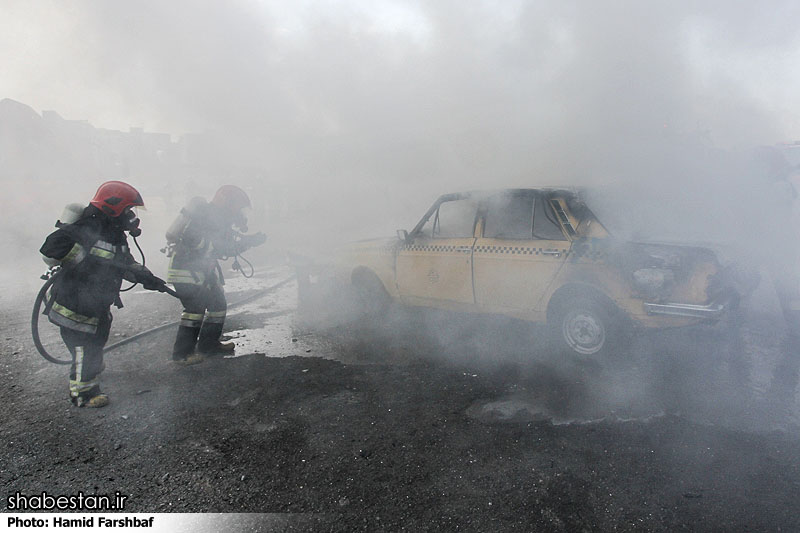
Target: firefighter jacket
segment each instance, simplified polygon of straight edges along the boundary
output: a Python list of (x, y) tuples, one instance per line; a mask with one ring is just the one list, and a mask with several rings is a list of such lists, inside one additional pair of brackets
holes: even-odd
[(223, 209), (211, 203), (207, 203), (200, 198), (195, 198), (184, 208), (172, 227), (179, 228), (175, 234), (167, 233), (172, 246), (172, 253), (166, 282), (176, 284), (209, 285), (224, 283), (218, 261), (239, 255), (251, 246), (251, 236), (240, 235), (232, 229), (233, 220)]
[(69, 329), (92, 334), (96, 333), (102, 317), (107, 314), (112, 303), (118, 302), (122, 279), (143, 283), (146, 287), (152, 285), (157, 278), (145, 267), (135, 262), (129, 250), (126, 236), (118, 220), (109, 217), (93, 206), (88, 206), (80, 219), (73, 223), (62, 225), (47, 237), (39, 252), (45, 256), (59, 261), (63, 269), (51, 291), (48, 316), (51, 322)]

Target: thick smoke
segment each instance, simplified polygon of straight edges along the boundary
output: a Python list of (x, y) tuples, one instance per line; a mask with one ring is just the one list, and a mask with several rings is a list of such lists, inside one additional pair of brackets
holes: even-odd
[[(200, 1), (6, 2), (0, 32), (9, 70), (0, 82), (0, 94), (41, 109), (54, 109), (66, 117), (121, 130), (133, 125), (177, 135), (200, 131), (210, 139), (202, 166), (162, 168), (154, 185), (150, 174), (123, 171), (114, 176), (56, 168), (48, 169), (53, 179), (69, 180), (70, 201), (81, 201), (106, 177), (135, 181), (168, 210), (177, 208), (194, 192), (207, 196), (221, 183), (234, 181), (248, 187), (259, 204), (271, 206), (267, 230), (278, 243), (325, 242), (392, 233), (398, 227), (410, 228), (438, 194), (455, 190), (548, 184), (610, 185), (662, 204), (666, 194), (676, 210), (694, 213), (696, 197), (706, 197), (728, 179), (731, 162), (753, 145), (769, 144), (797, 137), (798, 117), (791, 90), (800, 41), (792, 24), (799, 8), (792, 2), (772, 3), (769, 9), (724, 1), (681, 5), (634, 2), (304, 2)], [(61, 195), (53, 202), (18, 197), (53, 211), (35, 231), (15, 217), (5, 223), (6, 232), (22, 232), (25, 247), (32, 233), (44, 235), (60, 209)], [(26, 183), (26, 173), (2, 169), (2, 180)], [(161, 235), (163, 221), (154, 213), (144, 226)], [(619, 214), (619, 204), (611, 203), (609, 211)]]
[[(778, 249), (786, 232), (775, 231), (762, 199), (770, 200), (770, 170), (753, 158), (753, 147), (800, 139), (800, 109), (797, 104), (800, 3), (786, 0), (763, 4), (717, 0), (704, 2), (582, 1), (422, 1), (94, 0), (4, 0), (0, 13), (0, 177), (5, 205), (0, 212), (0, 304), (10, 301), (26, 314), (44, 268), (37, 250), (66, 202), (87, 202), (101, 181), (121, 178), (139, 187), (149, 208), (142, 216), (142, 245), (154, 273), (164, 276), (163, 234), (175, 214), (192, 195), (210, 197), (219, 185), (232, 182), (247, 189), (255, 205), (250, 227), (270, 234), (269, 246), (252, 253), (276, 256), (286, 251), (308, 254), (356, 238), (391, 236), (397, 228), (411, 229), (438, 195), (453, 191), (546, 185), (585, 185), (597, 216), (618, 236), (644, 240), (710, 241), (733, 246), (735, 256), (763, 261)], [(485, 324), (471, 316), (456, 318), (395, 310), (376, 345), (422, 357), (450, 359), (504, 374), (500, 360), (526, 372), (507, 372), (522, 396), (564, 420), (601, 417), (620, 408), (622, 415), (701, 411), (710, 421), (748, 402), (738, 397), (745, 386), (708, 388), (703, 381), (731, 379), (751, 357), (736, 345), (728, 359), (720, 335), (705, 341), (668, 331), (660, 343), (638, 338), (635, 353), (661, 352), (633, 375), (532, 363), (531, 353), (544, 354), (542, 328)], [(175, 150), (120, 154), (122, 144), (98, 144), (93, 127), (127, 131), (130, 126), (171, 134)], [(361, 341), (342, 327), (346, 354), (358, 354)], [(43, 120), (43, 109), (92, 125)], [(333, 318), (341, 321), (348, 307), (337, 302)], [(793, 392), (798, 375), (785, 372)], [(745, 345), (741, 332), (732, 341)]]

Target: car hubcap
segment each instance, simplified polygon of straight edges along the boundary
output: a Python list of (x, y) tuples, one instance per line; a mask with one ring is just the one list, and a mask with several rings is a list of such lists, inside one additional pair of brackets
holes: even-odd
[(589, 355), (596, 353), (602, 349), (605, 341), (605, 330), (601, 321), (595, 316), (589, 312), (585, 311), (571, 311), (566, 315), (562, 324), (563, 337), (572, 350), (580, 354)]

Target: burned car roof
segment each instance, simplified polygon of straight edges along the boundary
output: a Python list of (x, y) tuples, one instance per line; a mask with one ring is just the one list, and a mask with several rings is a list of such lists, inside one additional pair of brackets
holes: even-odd
[(563, 193), (575, 197), (580, 197), (584, 188), (579, 187), (559, 186), (539, 186), (535, 187), (475, 190), (444, 194), (438, 197), (438, 201), (444, 201), (463, 198), (471, 198), (480, 199), (499, 194), (517, 194), (529, 192)]

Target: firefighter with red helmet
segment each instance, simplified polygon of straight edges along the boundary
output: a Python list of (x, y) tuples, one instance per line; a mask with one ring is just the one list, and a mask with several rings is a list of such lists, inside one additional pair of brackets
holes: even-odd
[(58, 229), (47, 237), (40, 250), (47, 262), (61, 264), (61, 273), (52, 290), (48, 313), (49, 320), (60, 327), (62, 338), (72, 356), (69, 385), (71, 401), (78, 407), (102, 407), (108, 404), (108, 396), (100, 390), (99, 376), (103, 369), (103, 347), (108, 339), (112, 318), (110, 307), (113, 302), (120, 308), (119, 292), (123, 279), (141, 284), (147, 289), (157, 290), (165, 285), (164, 281), (155, 276), (143, 265), (136, 263), (129, 250), (126, 232), (137, 237), (141, 232), (134, 208), (145, 205), (139, 192), (129, 184), (118, 181), (110, 181), (102, 184), (89, 204), (69, 223), (57, 222)]
[(166, 282), (173, 284), (183, 304), (184, 308), (173, 349), (172, 360), (178, 364), (189, 365), (202, 362), (206, 356), (232, 353), (236, 349), (232, 342), (225, 343), (220, 340), (226, 316), (227, 305), (223, 287), (224, 281), (218, 260), (234, 257), (253, 247), (264, 243), (267, 237), (262, 233), (243, 235), (247, 230), (247, 221), (244, 210), (251, 207), (250, 199), (245, 191), (233, 185), (222, 185), (209, 203), (198, 197), (191, 199), (167, 231), (168, 253), (171, 258)]

